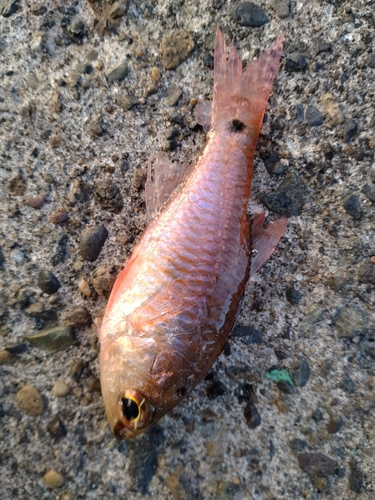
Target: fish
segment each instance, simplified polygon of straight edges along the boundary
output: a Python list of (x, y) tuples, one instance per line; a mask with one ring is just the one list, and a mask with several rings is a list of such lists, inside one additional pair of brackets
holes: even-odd
[(99, 329), (100, 351), (100, 376), (103, 399), (110, 427), (117, 438), (132, 438), (147, 430), (188, 395), (206, 375), (222, 351), (233, 328), (247, 281), (272, 253), (287, 227), (288, 219), (283, 216), (264, 229), (265, 212), (255, 215), (250, 228), (247, 216), (253, 170), (253, 158), (267, 103), (283, 50), (283, 35), (275, 41), (244, 69), (236, 48), (233, 42), (228, 57), (224, 36), (218, 27), (216, 34), (214, 52), (214, 83), (212, 107), (205, 102), (198, 106), (197, 115), (208, 131), (206, 145), (197, 160), (189, 167), (172, 164), (165, 153), (158, 152), (154, 167), (149, 159), (145, 193), (148, 224), (128, 261), (115, 282)]

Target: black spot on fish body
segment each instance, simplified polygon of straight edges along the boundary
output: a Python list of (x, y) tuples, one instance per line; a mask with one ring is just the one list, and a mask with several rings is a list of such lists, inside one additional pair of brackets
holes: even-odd
[(246, 125), (242, 122), (239, 120), (235, 119), (231, 121), (230, 121), (228, 125), (228, 130), (231, 132), (237, 133), (238, 132), (242, 132), (246, 127)]

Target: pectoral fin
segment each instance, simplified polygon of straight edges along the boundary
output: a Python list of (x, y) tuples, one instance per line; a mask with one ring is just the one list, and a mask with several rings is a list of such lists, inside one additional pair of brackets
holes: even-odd
[(255, 255), (251, 258), (250, 277), (254, 275), (274, 251), (278, 242), (285, 232), (288, 222), (288, 218), (284, 217), (279, 219), (271, 224), (264, 230), (263, 225), (265, 218), (265, 213), (261, 212), (252, 219), (251, 226), (251, 249)]

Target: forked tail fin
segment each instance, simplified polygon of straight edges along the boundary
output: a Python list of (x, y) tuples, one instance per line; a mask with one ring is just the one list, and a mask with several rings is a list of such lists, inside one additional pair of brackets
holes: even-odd
[(282, 52), (284, 36), (281, 36), (259, 55), (258, 59), (250, 62), (244, 71), (236, 47), (232, 41), (229, 57), (226, 56), (226, 47), (224, 37), (219, 27), (216, 33), (214, 57), (214, 86), (211, 125), (211, 129), (218, 130), (222, 127), (226, 127), (231, 122), (239, 126), (245, 125), (258, 134), (260, 129), (268, 99), (279, 64)]

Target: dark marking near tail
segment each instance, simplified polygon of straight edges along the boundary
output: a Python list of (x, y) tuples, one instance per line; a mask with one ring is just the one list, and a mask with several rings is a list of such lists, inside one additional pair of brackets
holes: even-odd
[(242, 122), (239, 120), (235, 119), (228, 123), (228, 130), (231, 132), (242, 132), (246, 127), (246, 125)]

